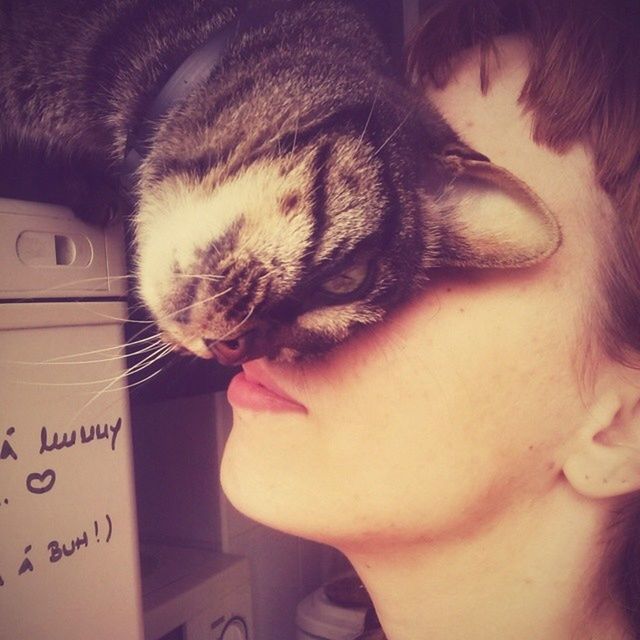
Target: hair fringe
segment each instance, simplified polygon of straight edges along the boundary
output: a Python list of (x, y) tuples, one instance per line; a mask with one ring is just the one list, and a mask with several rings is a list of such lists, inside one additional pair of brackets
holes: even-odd
[[(505, 33), (526, 32), (532, 43), (531, 69), (520, 96), (521, 103), (534, 117), (533, 139), (561, 153), (577, 142), (584, 142), (593, 150), (597, 180), (612, 201), (625, 235), (630, 235), (628, 255), (624, 257), (627, 282), (640, 281), (640, 114), (640, 2), (634, 0), (497, 0), (436, 0), (425, 14), (422, 28), (411, 39), (406, 56), (409, 78), (417, 84), (444, 86), (452, 74), (452, 58), (464, 49), (479, 45), (481, 52), (480, 84), (485, 93), (489, 85), (489, 60), (497, 55), (493, 43), (496, 37)], [(640, 318), (640, 301), (636, 295), (630, 312), (625, 314), (611, 304), (608, 328), (621, 345), (613, 351), (620, 355), (626, 348), (640, 352), (640, 331), (630, 329), (640, 323), (631, 317)], [(625, 294), (637, 294), (637, 288), (628, 285)], [(626, 330), (621, 329), (624, 314)]]

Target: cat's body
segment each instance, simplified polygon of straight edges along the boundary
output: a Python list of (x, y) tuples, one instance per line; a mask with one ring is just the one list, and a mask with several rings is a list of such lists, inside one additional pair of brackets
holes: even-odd
[(2, 0), (0, 7), (0, 146), (33, 151), (55, 159), (54, 165), (68, 160), (81, 175), (62, 192), (80, 216), (99, 222), (118, 188), (118, 173), (130, 133), (141, 121), (148, 102), (177, 65), (203, 41), (233, 18), (238, 9), (226, 3), (157, 1), (119, 0), (109, 2), (62, 0)]
[[(211, 36), (241, 16), (241, 26), (211, 77), (175, 106), (153, 127), (147, 155), (137, 175), (136, 236), (141, 294), (171, 341), (201, 356), (233, 363), (261, 355), (294, 357), (322, 351), (347, 338), (356, 328), (382, 320), (387, 312), (427, 282), (429, 269), (439, 265), (514, 266), (534, 263), (553, 252), (559, 241), (558, 227), (534, 196), (469, 150), (435, 111), (404, 87), (389, 65), (387, 52), (359, 13), (343, 1), (241, 2), (114, 0), (103, 2), (4, 0), (0, 5), (0, 144), (26, 144), (101, 163), (115, 179), (130, 138), (140, 125), (150, 101), (181, 61)], [(505, 246), (502, 222), (487, 233), (468, 215), (469, 190), (457, 197), (449, 185), (465, 173), (493, 187), (505, 183), (536, 214), (526, 213), (531, 237), (522, 245), (510, 237)]]
[(0, 105), (3, 115), (0, 126), (3, 138), (12, 137), (56, 147), (65, 146), (70, 153), (107, 155), (113, 162), (118, 162), (124, 152), (129, 128), (139, 121), (146, 101), (179, 62), (210, 35), (232, 19), (237, 12), (228, 6), (220, 8), (205, 2), (146, 2), (127, 0), (108, 2), (96, 1), (52, 0), (5, 1), (1, 3), (0, 22)]

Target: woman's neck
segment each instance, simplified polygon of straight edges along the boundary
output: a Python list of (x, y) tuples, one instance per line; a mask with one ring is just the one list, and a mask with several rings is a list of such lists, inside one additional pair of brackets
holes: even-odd
[(603, 505), (581, 499), (560, 481), (558, 485), (542, 499), (514, 509), (481, 531), (422, 542), (395, 545), (381, 550), (343, 549), (369, 590), (389, 640), (554, 640), (593, 639), (620, 640), (625, 637), (623, 619), (609, 601), (593, 597), (607, 592), (598, 584), (600, 557), (594, 557), (594, 549), (605, 549), (600, 533), (606, 524), (606, 509)]

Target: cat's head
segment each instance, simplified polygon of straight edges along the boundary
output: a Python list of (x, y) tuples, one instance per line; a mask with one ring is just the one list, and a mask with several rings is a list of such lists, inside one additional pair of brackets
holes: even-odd
[(410, 188), (391, 160), (357, 130), (320, 131), (286, 150), (278, 146), (231, 172), (223, 168), (200, 175), (178, 172), (152, 181), (143, 189), (137, 221), (138, 272), (140, 292), (168, 341), (198, 356), (233, 365), (263, 355), (287, 360), (320, 353), (344, 341), (359, 328), (381, 321), (389, 310), (427, 284), (430, 270), (439, 266), (518, 267), (536, 263), (550, 255), (560, 243), (560, 233), (552, 215), (522, 182), (456, 143), (426, 163), (418, 162), (421, 171), (431, 171)]
[(292, 359), (321, 353), (343, 342), (357, 330), (381, 321), (389, 311), (428, 284), (429, 272), (438, 265), (512, 267), (536, 263), (555, 251), (561, 236), (553, 217), (526, 186), (463, 145), (450, 127), (424, 99), (400, 83), (377, 36), (349, 2), (305, 2), (276, 15), (272, 23), (238, 39), (219, 71), (162, 119), (141, 169), (136, 235), (140, 292), (168, 341), (199, 356), (233, 364), (261, 356)]
[[(403, 214), (388, 187), (384, 158), (375, 156), (375, 148), (347, 132), (319, 133), (286, 152), (266, 154), (228, 176), (208, 175), (201, 179), (179, 173), (157, 183), (142, 197), (137, 227), (140, 293), (169, 339), (200, 356), (233, 362), (262, 354), (292, 358), (300, 354), (316, 353), (344, 340), (358, 326), (376, 322), (407, 287), (406, 272), (419, 281), (422, 271), (420, 236), (416, 224), (409, 223), (404, 231), (398, 228)], [(411, 240), (410, 251), (406, 255), (404, 239)]]

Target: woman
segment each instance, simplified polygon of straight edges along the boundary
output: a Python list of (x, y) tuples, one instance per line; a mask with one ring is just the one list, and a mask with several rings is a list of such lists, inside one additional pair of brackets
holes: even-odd
[(284, 401), (259, 412), (234, 403), (234, 426), (222, 464), (224, 491), (240, 510), (267, 525), (336, 546), (348, 556), (370, 592), (388, 640), (525, 639), (565, 640), (640, 638), (636, 493), (640, 488), (640, 168), (637, 124), (640, 120), (637, 4), (530, 0), (503, 2), (443, 2), (416, 39), (410, 60), (425, 93), (471, 146), (524, 181), (545, 200), (562, 225), (563, 244), (554, 256), (535, 268), (511, 271), (443, 272), (436, 275), (430, 288), (371, 333), (364, 333), (317, 363), (293, 366), (258, 360), (245, 365), (246, 375), (276, 390)]

